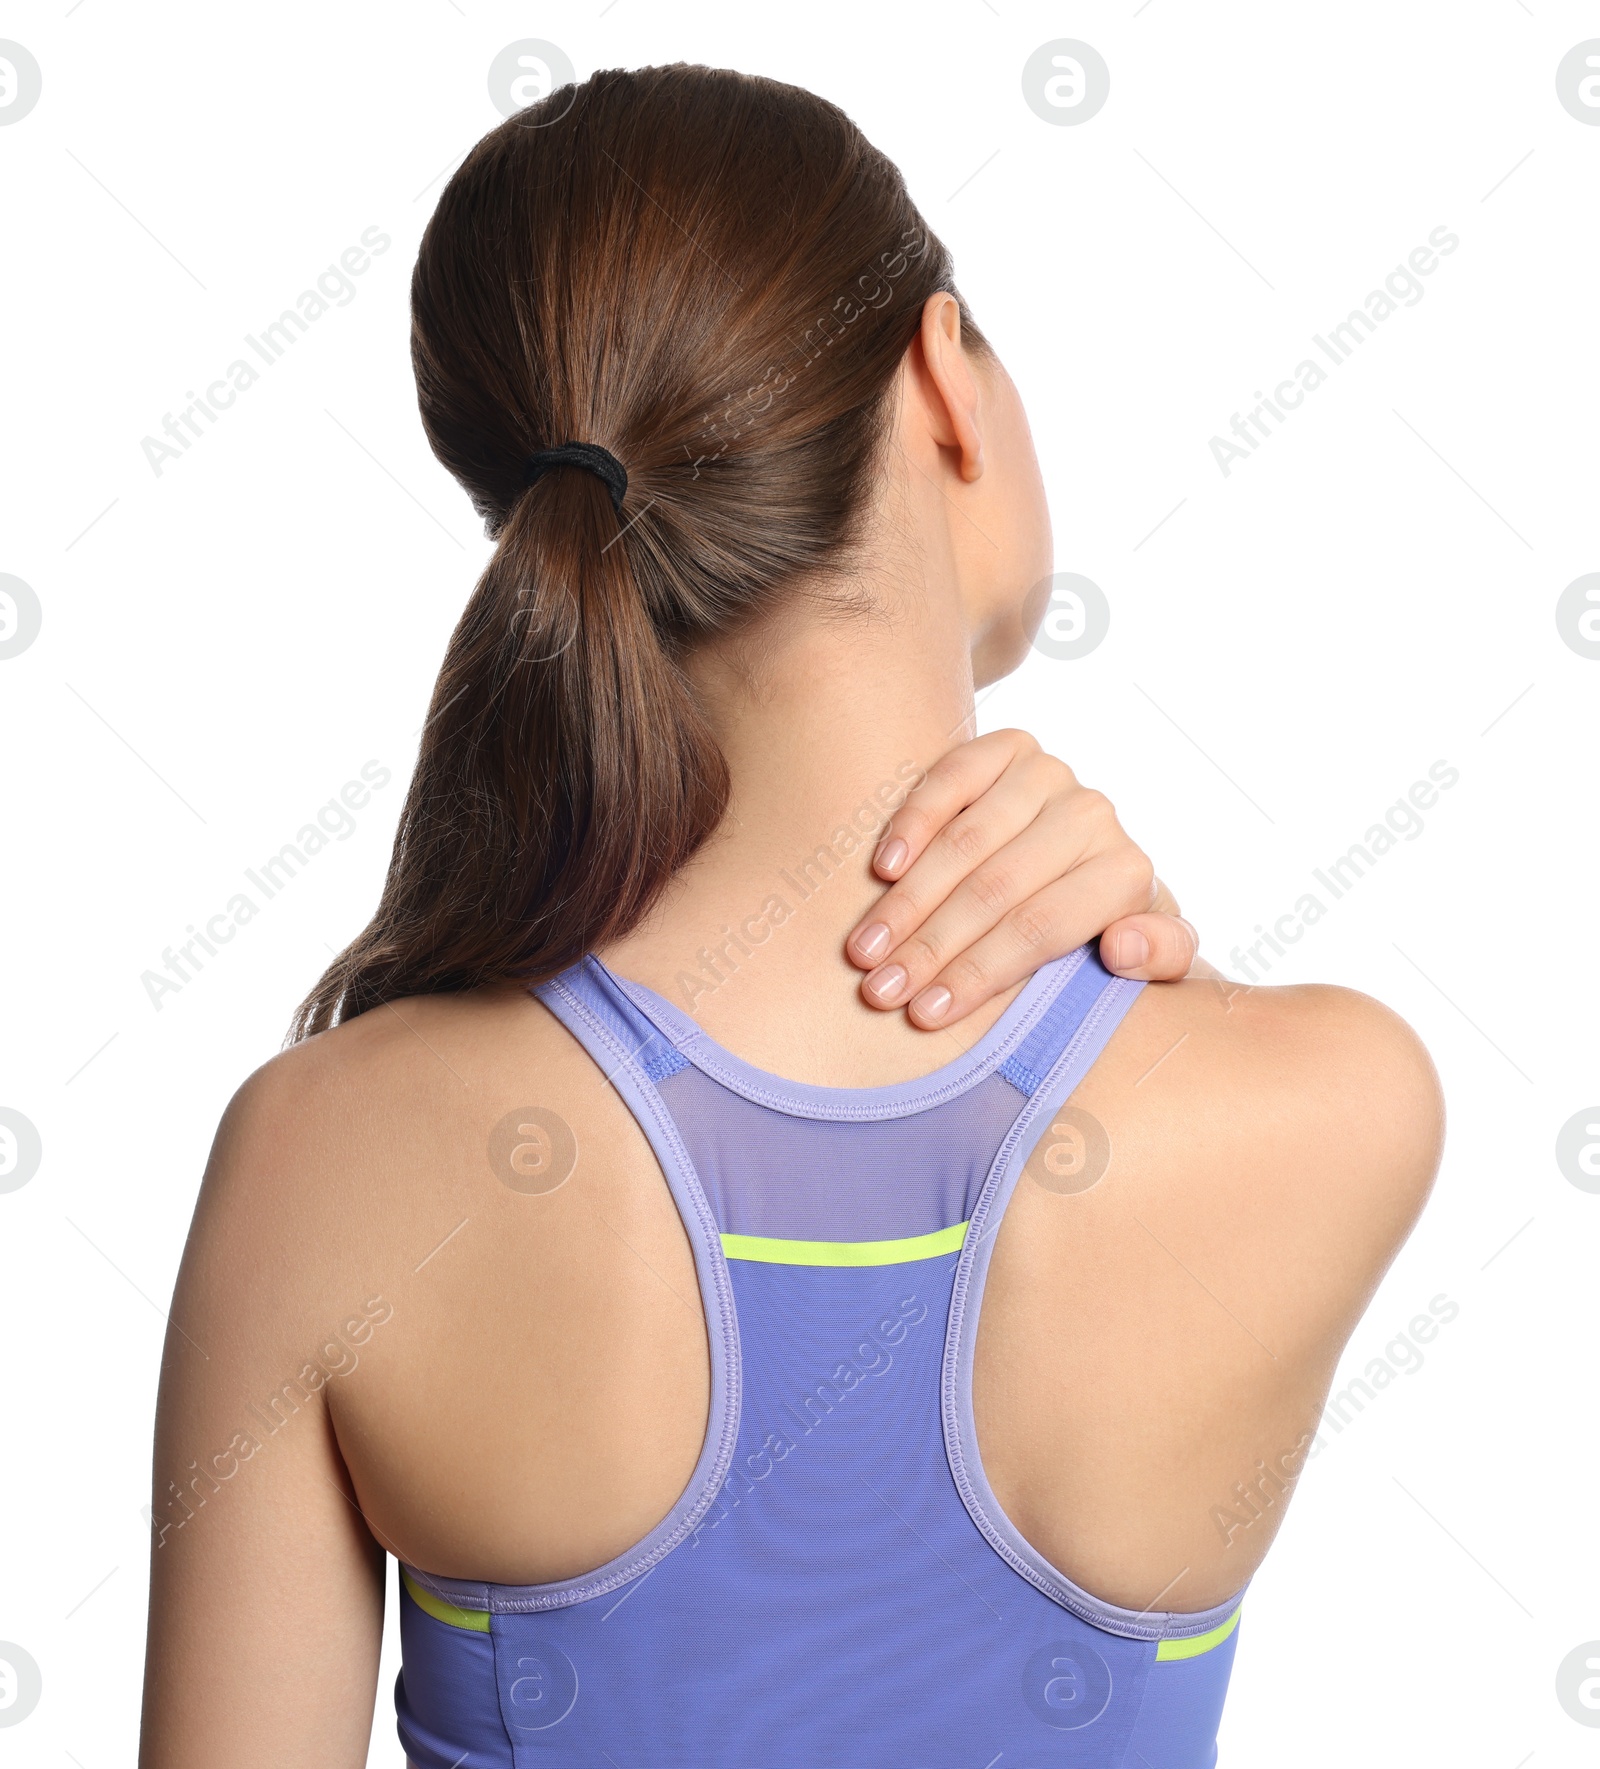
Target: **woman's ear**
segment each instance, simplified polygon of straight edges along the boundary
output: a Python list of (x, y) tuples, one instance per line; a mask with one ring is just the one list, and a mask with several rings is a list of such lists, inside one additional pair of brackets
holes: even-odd
[(918, 338), (922, 372), (917, 378), (931, 438), (941, 447), (958, 452), (958, 470), (964, 481), (976, 481), (984, 472), (981, 393), (961, 331), (961, 309), (950, 293), (939, 292), (929, 297), (923, 308)]

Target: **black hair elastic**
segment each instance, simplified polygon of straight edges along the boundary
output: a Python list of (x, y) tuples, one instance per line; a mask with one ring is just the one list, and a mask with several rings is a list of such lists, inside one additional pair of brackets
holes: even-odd
[(617, 458), (602, 446), (578, 442), (569, 442), (532, 454), (524, 464), (525, 484), (532, 485), (542, 474), (557, 467), (570, 466), (592, 472), (606, 484), (616, 513), (620, 516), (628, 482), (627, 471)]

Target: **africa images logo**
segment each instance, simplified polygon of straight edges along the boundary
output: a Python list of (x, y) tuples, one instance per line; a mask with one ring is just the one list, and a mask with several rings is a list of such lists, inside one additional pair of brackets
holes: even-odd
[(0, 39), (0, 127), (20, 122), (30, 113), (38, 102), (42, 89), (42, 76), (39, 63), (25, 47), (13, 41)]

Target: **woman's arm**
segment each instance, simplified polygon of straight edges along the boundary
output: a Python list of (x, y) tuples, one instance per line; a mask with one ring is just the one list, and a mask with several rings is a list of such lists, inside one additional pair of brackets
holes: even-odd
[(892, 886), (850, 937), (846, 953), (868, 974), (861, 984), (862, 999), (884, 1010), (906, 1007), (912, 1023), (927, 1029), (953, 1024), (1039, 967), (1099, 935), (1106, 967), (1129, 978), (1168, 981), (1192, 974), (1217, 975), (1198, 959), (1198, 936), (1154, 874), (1152, 862), (1124, 832), (1107, 797), (1080, 784), (1068, 765), (1045, 753), (1027, 732), (1006, 729), (969, 741), (942, 757), (892, 819), (879, 845), (874, 870)]
[(270, 1128), (283, 1120), (262, 1097), (280, 1086), (270, 1070), (246, 1085), (223, 1120), (206, 1176), (173, 1302), (162, 1372), (155, 1443), (151, 1599), (141, 1758), (142, 1769), (359, 1769), (365, 1761), (373, 1715), (383, 1614), (384, 1560), (357, 1510), (329, 1420), (325, 1388), (360, 1356), (350, 1343), (370, 1334), (366, 1294), (343, 1296), (328, 1243), (341, 1237), (314, 1199), (316, 1172), (288, 1180), (286, 1169), (305, 1165)]

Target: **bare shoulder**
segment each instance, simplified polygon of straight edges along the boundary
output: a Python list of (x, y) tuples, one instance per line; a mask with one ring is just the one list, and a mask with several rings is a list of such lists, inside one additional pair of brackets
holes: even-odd
[(552, 1095), (584, 1089), (593, 1068), (571, 1038), (523, 988), (507, 985), (461, 993), (413, 997), (379, 1007), (289, 1047), (257, 1070), (233, 1097), (219, 1132), (219, 1145), (231, 1151), (274, 1149), (284, 1185), (338, 1183), (334, 1167), (353, 1154), (362, 1166), (392, 1149), (449, 1139), (464, 1126), (478, 1125), (508, 1085)]
[(1444, 1103), (1426, 1048), (1402, 1018), (1366, 994), (1331, 986), (1256, 987), (1192, 980), (1147, 987), (1077, 1098), (1110, 1127), (1120, 1168), (1135, 1179), (1137, 1192), (1203, 1237), (1225, 1242), (1270, 1290), (1275, 1271), (1296, 1273), (1313, 1318), (1354, 1318), (1413, 1225), (1433, 1183), (1442, 1148)]
[(1352, 1187), (1370, 1183), (1427, 1189), (1437, 1161), (1443, 1126), (1442, 1096), (1429, 1054), (1406, 1022), (1375, 999), (1349, 989), (1321, 985), (1269, 988), (1193, 980), (1147, 986), (1091, 1080), (1121, 1096), (1136, 1091), (1155, 1124), (1165, 1127), (1176, 1117), (1205, 1130), (1207, 1142), (1221, 1138), (1233, 1155), (1252, 1145), (1272, 1158), (1290, 1154), (1309, 1176), (1339, 1175)]
[(186, 1267), (200, 1266), (215, 1282), (273, 1286), (281, 1314), (293, 1312), (295, 1298), (320, 1307), (324, 1294), (419, 1259), (469, 1204), (481, 1203), (495, 1125), (528, 1105), (607, 1120), (606, 1090), (599, 1072), (548, 1012), (520, 988), (508, 985), (461, 994), (411, 998), (378, 1008), (290, 1047), (263, 1065), (240, 1086), (221, 1119), (197, 1207)]

